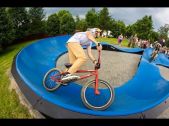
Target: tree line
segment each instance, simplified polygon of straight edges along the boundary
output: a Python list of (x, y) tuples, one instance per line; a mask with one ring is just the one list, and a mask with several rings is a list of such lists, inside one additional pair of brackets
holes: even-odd
[(75, 32), (77, 30), (81, 31), (85, 31), (88, 28), (98, 27), (103, 30), (110, 30), (112, 33), (113, 37), (117, 37), (119, 34), (123, 34), (123, 36), (125, 36), (129, 37), (134, 34), (137, 34), (138, 37), (142, 39), (146, 39), (151, 41), (152, 42), (156, 41), (161, 38), (167, 39), (166, 40), (168, 44), (168, 37), (169, 25), (165, 25), (160, 27), (158, 31), (154, 31), (152, 17), (147, 15), (146, 14), (143, 18), (139, 19), (134, 23), (130, 25), (126, 25), (123, 21), (119, 20), (116, 20), (110, 16), (108, 9), (108, 8), (104, 7), (98, 12), (93, 8), (87, 12), (84, 19), (80, 19), (78, 15), (77, 15), (75, 19), (74, 19), (72, 15), (69, 11), (65, 10), (61, 10), (55, 13), (50, 15), (46, 18), (45, 17), (45, 13), (43, 9), (44, 8), (34, 7), (29, 8), (21, 7), (1, 7), (0, 10), (0, 48), (3, 49), (5, 48), (10, 44), (14, 42), (14, 40), (26, 37), (27, 36), (39, 34), (46, 34), (51, 36), (55, 36), (61, 34), (71, 34)]

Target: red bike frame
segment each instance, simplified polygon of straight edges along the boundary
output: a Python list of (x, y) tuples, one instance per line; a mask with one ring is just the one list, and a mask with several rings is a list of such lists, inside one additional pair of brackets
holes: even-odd
[[(95, 88), (94, 86), (95, 90), (94, 90), (96, 95), (100, 94), (99, 90), (98, 89), (98, 68), (95, 68), (95, 70), (79, 70), (75, 72), (78, 73), (85, 73), (89, 72), (91, 74), (84, 75), (79, 77), (81, 78), (77, 80), (79, 80), (87, 78), (93, 76), (95, 76)], [(57, 74), (53, 76), (52, 75), (51, 79), (57, 82), (61, 82), (61, 80), (56, 79), (55, 76), (59, 75)], [(101, 54), (99, 53), (101, 53), (99, 49), (98, 54), (99, 52), (98, 61), (99, 65), (101, 63), (100, 60)], [(61, 73), (61, 75), (63, 74), (65, 73)]]

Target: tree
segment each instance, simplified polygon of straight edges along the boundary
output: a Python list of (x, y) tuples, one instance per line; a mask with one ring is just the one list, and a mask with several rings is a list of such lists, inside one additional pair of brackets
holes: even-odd
[(59, 29), (60, 31), (60, 23), (58, 15), (56, 13), (54, 14), (53, 14), (48, 17), (47, 24), (47, 33), (50, 35), (56, 35), (60, 33)]
[(30, 30), (29, 28), (30, 32), (28, 33), (33, 34), (45, 33), (44, 24), (44, 23), (43, 19), (45, 15), (44, 16), (44, 12), (43, 8), (36, 7), (32, 7), (30, 8), (29, 9), (29, 13), (30, 23), (31, 21), (30, 26)]
[(162, 38), (167, 39), (168, 37), (169, 28), (169, 24), (165, 24), (165, 25), (160, 27), (158, 31), (160, 36), (160, 38)]
[(150, 36), (149, 35), (150, 42), (153, 42), (158, 41), (159, 37), (159, 33), (154, 31), (151, 31)]
[(95, 9), (92, 8), (92, 9), (87, 12), (86, 16), (85, 20), (86, 18), (87, 26), (90, 28), (97, 27), (98, 25), (98, 16), (95, 10)]
[(57, 15), (59, 15), (57, 16), (61, 19), (63, 15), (67, 13), (68, 14), (70, 14), (70, 12), (66, 10), (60, 10)]
[(76, 19), (75, 21), (77, 24), (80, 20), (79, 16), (77, 15), (76, 14)]
[(82, 31), (88, 30), (87, 29), (87, 24), (85, 20), (86, 19), (83, 19), (79, 20), (76, 24), (76, 29)]
[(126, 27), (126, 32), (125, 34), (127, 37), (131, 37), (130, 36), (135, 34), (134, 30), (133, 25), (129, 25)]
[(69, 11), (65, 10), (60, 10), (57, 14), (59, 18), (60, 24), (60, 33), (62, 34), (66, 34), (66, 33), (70, 34), (74, 32), (75, 30), (75, 26), (76, 28), (75, 23), (75, 22), (72, 15)]
[(166, 46), (169, 47), (169, 40), (168, 36), (169, 32), (169, 24), (165, 24), (165, 25), (160, 27), (158, 31), (159, 33), (159, 38), (161, 39), (165, 39), (166, 41)]
[(4, 49), (8, 46), (7, 45), (11, 43), (14, 38), (14, 32), (13, 25), (11, 21), (9, 16), (6, 11), (6, 8), (2, 7), (0, 9), (0, 48)]
[(71, 14), (70, 13), (66, 13), (60, 17), (60, 30), (61, 34), (66, 34), (66, 33), (70, 34), (74, 32), (75, 30), (75, 22)]
[(110, 26), (111, 32), (112, 30), (112, 35), (117, 38), (120, 34), (123, 34), (124, 36), (126, 29), (124, 22), (119, 20), (117, 21), (113, 19), (110, 21), (111, 26), (110, 24)]
[(110, 24), (111, 16), (110, 18), (108, 10), (105, 6), (99, 13), (98, 16), (98, 20), (99, 28), (101, 28), (103, 30), (109, 30), (110, 28)]
[(133, 26), (135, 33), (137, 33), (138, 38), (145, 39), (149, 39), (151, 32), (153, 29), (153, 24), (152, 17), (150, 16), (146, 16), (148, 15), (145, 16), (141, 19), (137, 20), (136, 23), (133, 24)]
[(8, 12), (10, 16), (10, 18), (13, 23), (15, 31), (15, 38), (20, 39), (18, 38), (22, 38), (28, 35), (29, 33), (30, 22), (29, 19), (27, 10), (23, 7), (17, 7), (13, 8), (9, 8), (8, 11)]

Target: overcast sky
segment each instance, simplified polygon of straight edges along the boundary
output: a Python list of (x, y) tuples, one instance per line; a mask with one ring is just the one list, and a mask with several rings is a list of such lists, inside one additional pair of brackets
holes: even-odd
[[(153, 20), (153, 26), (155, 31), (157, 31), (158, 30), (160, 26), (164, 26), (164, 24), (169, 24), (169, 8), (163, 8), (165, 7), (157, 8), (148, 8), (143, 7), (137, 8), (122, 7), (124, 8), (114, 7), (108, 7), (110, 16), (115, 19), (125, 21), (123, 22), (127, 25), (131, 24), (135, 22), (139, 19), (146, 15), (151, 15)], [(74, 17), (77, 15), (79, 15), (80, 18), (85, 18), (85, 16), (88, 10), (92, 9), (88, 7), (87, 8), (83, 7), (78, 7), (80, 8), (75, 7), (71, 7), (67, 8), (63, 7), (58, 7), (56, 8), (44, 8), (44, 10), (46, 14), (46, 16), (48, 16), (52, 14), (57, 12), (62, 9), (69, 10)], [(103, 8), (98, 8), (97, 6), (96, 11), (99, 11)]]

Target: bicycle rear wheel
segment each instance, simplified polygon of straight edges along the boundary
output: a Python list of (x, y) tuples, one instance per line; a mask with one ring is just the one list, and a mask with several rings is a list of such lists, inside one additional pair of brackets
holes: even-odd
[(45, 74), (45, 75), (43, 79), (43, 86), (47, 89), (45, 90), (52, 91), (53, 91), (60, 87), (61, 83), (59, 82), (61, 78), (61, 72), (58, 68), (54, 68), (50, 70)]
[(98, 89), (100, 93), (101, 94), (97, 95), (94, 93), (95, 81), (96, 80), (93, 80), (84, 85), (81, 91), (81, 97), (82, 101), (87, 108), (94, 110), (104, 110), (108, 108), (112, 103), (114, 101), (115, 91), (114, 93), (114, 88), (107, 82), (103, 80), (99, 80)]

